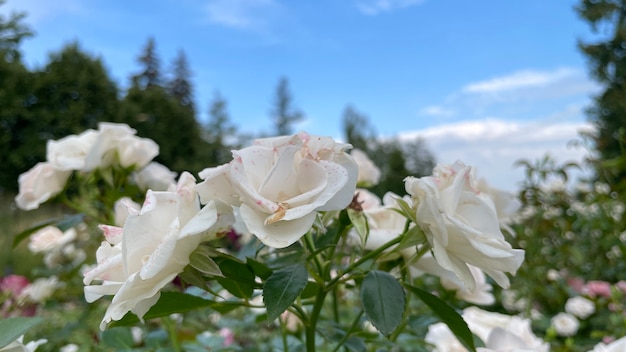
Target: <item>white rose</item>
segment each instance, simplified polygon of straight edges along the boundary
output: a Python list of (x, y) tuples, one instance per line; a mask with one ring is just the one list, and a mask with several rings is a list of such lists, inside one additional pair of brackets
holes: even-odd
[[(201, 208), (195, 190), (195, 180), (191, 174), (186, 172), (181, 175), (176, 191), (164, 192), (147, 191), (146, 199), (139, 213), (129, 215), (123, 228), (111, 226), (102, 226), (106, 239), (96, 253), (98, 266), (84, 274), (85, 294), (87, 302), (92, 302), (104, 295), (115, 295), (105, 314), (100, 326), (103, 330), (110, 321), (121, 319), (129, 310), (141, 318), (156, 303), (160, 296), (160, 290), (177, 276), (189, 262), (189, 256), (197, 247), (203, 241), (215, 238), (219, 232), (228, 229), (234, 220), (229, 208), (212, 202)], [(101, 285), (89, 285), (95, 280), (101, 281)]]
[(122, 167), (129, 167), (134, 165), (138, 168), (141, 168), (150, 162), (159, 152), (159, 147), (155, 142), (149, 139), (135, 136), (136, 131), (125, 124), (105, 123), (99, 123), (98, 137), (94, 143), (86, 158), (84, 171), (90, 171), (99, 168), (104, 168), (110, 166), (115, 160), (116, 154), (119, 158), (119, 162)]
[(53, 251), (59, 249), (72, 241), (76, 238), (77, 234), (75, 229), (71, 228), (64, 232), (63, 232), (58, 228), (54, 226), (47, 226), (40, 229), (30, 236), (30, 240), (28, 244), (28, 247), (31, 252), (36, 253)]
[(594, 345), (594, 349), (589, 351), (590, 352), (621, 352), (626, 351), (626, 337), (623, 337), (619, 339), (612, 342), (608, 344), (602, 343), (598, 343), (595, 347)]
[(456, 290), (456, 298), (468, 302), (480, 305), (490, 305), (495, 302), (495, 298), (492, 293), (492, 286), (488, 283), (482, 270), (472, 265), (468, 265), (473, 277), (475, 284), (475, 288), (472, 290), (467, 289), (455, 276), (453, 280), (448, 277), (442, 277), (441, 282), (442, 286), (450, 290)]
[(43, 203), (59, 193), (63, 190), (72, 171), (65, 171), (54, 168), (49, 162), (40, 162), (27, 172), (20, 175), (18, 179), (19, 185), (19, 193), (15, 199), (17, 205), (20, 209), (27, 210), (37, 209), (39, 205)]
[(469, 290), (474, 290), (474, 279), (467, 264), (473, 265), (481, 269), (502, 287), (508, 288), (509, 280), (505, 273), (515, 273), (524, 259), (524, 250), (513, 249), (502, 234), (496, 210), (491, 197), (479, 191), (471, 168), (457, 161), (454, 165), (436, 167), (432, 176), (419, 178), (409, 177), (405, 179), (406, 191), (412, 196), (417, 222), (432, 247), (435, 259), (445, 269), (454, 272)]
[(551, 325), (555, 330), (558, 335), (563, 336), (572, 336), (576, 334), (578, 330), (579, 326), (579, 321), (572, 315), (568, 313), (560, 313), (551, 318)]
[(140, 188), (145, 190), (150, 189), (154, 191), (165, 191), (176, 185), (176, 179), (177, 173), (170, 170), (165, 166), (156, 162), (151, 162), (134, 174), (134, 181)]
[(430, 344), (434, 347), (433, 351), (438, 352), (466, 352), (468, 351), (461, 343), (447, 326), (445, 323), (437, 323), (429, 326), (425, 341)]
[(123, 197), (116, 201), (114, 205), (114, 220), (115, 226), (123, 226), (126, 220), (129, 215), (135, 215), (139, 213), (141, 206), (128, 197)]
[(219, 199), (229, 204), (239, 207), (240, 215), (249, 231), (270, 247), (282, 248), (291, 245), (307, 232), (311, 227), (318, 211), (341, 210), (350, 204), (356, 187), (357, 167), (352, 157), (344, 151), (351, 147), (346, 144), (336, 143), (332, 138), (313, 136), (303, 133), (296, 135), (256, 140), (252, 146), (233, 152), (234, 160), (220, 167), (203, 170), (199, 175), (205, 180), (197, 186), (203, 203), (211, 199)]
[(99, 132), (89, 129), (78, 135), (70, 135), (58, 140), (48, 140), (47, 145), (47, 161), (51, 163), (54, 167), (60, 170), (81, 170), (85, 168), (86, 158), (99, 136)]
[(12, 342), (5, 346), (0, 348), (0, 352), (33, 352), (41, 345), (46, 343), (47, 341), (46, 339), (42, 339), (34, 341), (29, 342), (26, 344), (23, 343), (23, 335)]
[(30, 284), (19, 294), (23, 297), (27, 297), (30, 301), (35, 302), (42, 303), (51, 296), (54, 292), (60, 285), (57, 276), (53, 276), (49, 278), (39, 278)]
[(568, 299), (565, 305), (565, 311), (581, 319), (585, 319), (595, 312), (595, 303), (587, 298), (581, 296), (577, 296)]
[[(522, 351), (545, 352), (549, 351), (549, 344), (543, 341), (532, 332), (530, 320), (521, 318), (517, 316), (510, 316), (502, 314), (485, 311), (475, 307), (468, 307), (463, 312), (462, 316), (472, 333), (479, 337), (486, 346), (476, 349), (481, 352), (512, 351)], [(467, 351), (460, 343), (444, 323), (438, 323), (430, 326), (426, 337), (426, 341), (436, 346), (436, 351)]]
[(399, 209), (395, 200), (398, 196), (390, 192), (386, 193), (381, 204), (381, 200), (374, 194), (364, 189), (358, 189), (356, 193), (358, 194), (357, 201), (361, 202), (362, 210), (368, 221), (369, 233), (365, 246), (365, 249), (374, 250), (398, 236), (402, 234), (405, 228), (407, 220), (403, 215), (394, 209)]
[(508, 226), (514, 216), (521, 207), (521, 203), (512, 193), (496, 189), (488, 185), (488, 184), (484, 179), (478, 180), (477, 186), (478, 190), (490, 196), (494, 203), (495, 209), (501, 226), (514, 236), (515, 232)]
[(381, 171), (372, 161), (367, 155), (366, 153), (358, 149), (353, 149), (350, 153), (354, 159), (358, 167), (358, 171), (357, 184), (364, 187), (368, 187), (373, 186), (378, 184), (381, 176)]

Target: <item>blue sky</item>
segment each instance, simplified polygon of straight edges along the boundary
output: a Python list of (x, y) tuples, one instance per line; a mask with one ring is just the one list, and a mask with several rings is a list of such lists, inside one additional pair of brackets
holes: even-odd
[(102, 58), (112, 77), (124, 88), (132, 75), (140, 69), (136, 60), (149, 37), (154, 37), (164, 71), (169, 67), (179, 49), (186, 51), (194, 76), (195, 100), (203, 119), (214, 92), (218, 91), (228, 100), (231, 116), (241, 130), (251, 132), (270, 131), (271, 122), (268, 116), (275, 88), (281, 76), (288, 76), (296, 104), (308, 117), (298, 128), (316, 134), (341, 137), (341, 113), (348, 103), (366, 115), (381, 136), (423, 137), (440, 162), (447, 163), (459, 159), (477, 167), (479, 174), (498, 187), (513, 191), (522, 177), (522, 170), (511, 167), (518, 158), (538, 158), (548, 151), (559, 160), (580, 159), (584, 152), (567, 148), (567, 144), (585, 124), (584, 110), (599, 87), (589, 78), (585, 60), (576, 47), (578, 39), (592, 39), (589, 26), (578, 18), (573, 9), (577, 0), (477, 1), (423, 0), (338, 0), (298, 1), (272, 0), (145, 0), (132, 1), (60, 0), (9, 0), (0, 11), (22, 10), (30, 13), (26, 20), (37, 34), (23, 43), (24, 58), (32, 68), (45, 64), (48, 53), (59, 50), (66, 42), (77, 40), (85, 51)]

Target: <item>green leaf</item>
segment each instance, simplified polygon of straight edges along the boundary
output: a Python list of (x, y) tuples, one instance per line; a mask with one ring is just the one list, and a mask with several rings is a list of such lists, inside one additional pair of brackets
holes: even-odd
[(412, 222), (417, 223), (416, 219), (416, 215), (415, 212), (409, 204), (403, 199), (399, 197), (394, 199), (400, 208), (401, 208), (400, 211), (403, 215), (412, 221)]
[(347, 209), (347, 213), (354, 228), (357, 232), (361, 240), (363, 247), (367, 240), (369, 233), (369, 227), (367, 219), (363, 212), (352, 209)]
[(195, 251), (191, 253), (190, 258), (190, 265), (197, 270), (202, 273), (209, 276), (223, 276), (223, 275), (219, 267), (211, 257), (211, 252), (207, 247), (203, 246), (199, 246)]
[(351, 336), (345, 341), (344, 345), (349, 351), (358, 352), (362, 352), (367, 351), (367, 347), (365, 343), (363, 338), (355, 336)]
[(476, 349), (473, 336), (466, 323), (460, 315), (451, 307), (446, 303), (437, 297), (417, 287), (406, 284), (406, 288), (413, 293), (433, 311), (450, 329), (461, 343), (469, 350), (475, 352)]
[[(200, 308), (209, 307), (215, 303), (213, 302), (194, 295), (171, 291), (162, 292), (156, 304), (143, 316), (145, 320), (167, 316), (176, 313), (182, 313), (192, 311)], [(108, 327), (125, 326), (132, 326), (140, 322), (137, 316), (131, 313), (127, 313), (121, 320), (113, 322)]]
[(68, 230), (73, 227), (74, 227), (83, 222), (84, 216), (85, 215), (81, 213), (79, 214), (72, 215), (68, 216), (65, 216), (62, 220), (57, 223), (57, 227), (62, 231), (64, 232)]
[(267, 265), (252, 258), (248, 257), (246, 260), (247, 265), (250, 267), (254, 274), (263, 280), (266, 280), (272, 273), (272, 269), (270, 269)]
[(386, 272), (377, 270), (371, 270), (365, 277), (361, 285), (360, 295), (363, 308), (368, 318), (372, 323), (383, 335), (387, 336), (393, 332), (401, 323), (405, 307), (405, 294), (402, 287), (395, 277)]
[(203, 276), (201, 272), (194, 268), (190, 265), (187, 265), (179, 275), (179, 278), (185, 283), (207, 290), (209, 289)]
[(234, 257), (223, 254), (223, 255), (215, 259), (224, 277), (218, 277), (217, 280), (225, 289), (235, 296), (241, 298), (251, 298), (254, 290), (257, 285), (255, 281), (255, 275), (247, 264)]
[(23, 335), (29, 330), (42, 322), (43, 322), (43, 318), (37, 317), (15, 317), (0, 320), (0, 348), (4, 347), (14, 341), (18, 338)]
[(101, 339), (103, 344), (107, 347), (114, 348), (118, 350), (128, 350), (132, 348), (134, 344), (132, 334), (129, 328), (125, 327), (116, 327), (103, 331), (101, 334)]
[(47, 226), (55, 224), (62, 231), (66, 231), (70, 228), (75, 226), (82, 222), (83, 222), (84, 214), (76, 214), (74, 215), (69, 215), (59, 218), (49, 219), (39, 223), (34, 226), (19, 233), (14, 237), (13, 242), (13, 248), (17, 247), (23, 240), (27, 238), (33, 233)]
[(267, 310), (268, 320), (273, 321), (291, 305), (300, 294), (306, 286), (308, 279), (308, 272), (304, 263), (293, 265), (274, 271), (268, 278), (263, 287), (263, 297)]
[(404, 235), (401, 241), (396, 248), (397, 251), (410, 247), (422, 244), (426, 242), (426, 238), (422, 230), (417, 226), (412, 226)]

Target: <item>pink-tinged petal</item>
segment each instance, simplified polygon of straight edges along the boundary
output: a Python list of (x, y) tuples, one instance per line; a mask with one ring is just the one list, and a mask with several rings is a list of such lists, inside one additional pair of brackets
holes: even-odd
[(108, 242), (114, 245), (121, 243), (124, 229), (122, 227), (112, 226), (102, 224), (98, 226), (102, 230), (105, 237), (107, 241)]
[(234, 160), (231, 165), (230, 172), (230, 177), (242, 200), (259, 211), (265, 212), (269, 214), (277, 212), (280, 208), (278, 204), (273, 200), (267, 198), (258, 193), (256, 189), (248, 182), (248, 178), (242, 165), (240, 160)]
[(280, 156), (279, 152), (269, 148), (258, 146), (253, 146), (233, 152), (234, 161), (230, 163), (235, 163), (240, 164), (243, 175), (245, 175), (245, 183), (250, 184), (251, 187), (258, 191), (267, 180), (268, 176), (275, 166), (276, 158)]
[(255, 211), (250, 207), (244, 204), (240, 208), (240, 213), (242, 218), (250, 232), (262, 241), (265, 245), (276, 248), (284, 248), (294, 243), (308, 231), (309, 231), (316, 217), (316, 213), (310, 213), (303, 217), (289, 221), (278, 221), (267, 225), (265, 224), (266, 214)]
[(238, 206), (240, 203), (239, 196), (236, 192), (229, 177), (230, 169), (230, 164), (225, 164), (217, 167), (204, 169), (199, 174), (200, 178), (204, 180), (197, 185), (196, 189), (200, 197), (201, 204), (206, 204), (213, 200), (219, 200), (227, 204)]
[(40, 205), (59, 193), (63, 190), (72, 171), (65, 171), (54, 168), (50, 163), (44, 162), (40, 162), (27, 172), (22, 174), (18, 177), (19, 189), (19, 193), (15, 199), (16, 204), (20, 209), (27, 210), (37, 209)]

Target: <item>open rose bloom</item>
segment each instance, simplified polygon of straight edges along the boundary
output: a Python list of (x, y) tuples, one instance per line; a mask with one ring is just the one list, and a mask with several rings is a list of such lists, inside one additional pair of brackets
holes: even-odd
[[(106, 239), (97, 252), (97, 267), (85, 273), (84, 279), (86, 300), (90, 303), (105, 295), (115, 295), (100, 325), (103, 330), (110, 321), (121, 319), (129, 310), (141, 318), (157, 301), (160, 296), (160, 290), (173, 280), (189, 262), (189, 256), (201, 243), (215, 238), (230, 227), (234, 220), (229, 208), (221, 206), (212, 201), (201, 208), (195, 188), (195, 179), (190, 173), (183, 173), (175, 191), (148, 192), (144, 204), (138, 212), (129, 206), (129, 214), (123, 227), (102, 225)], [(96, 280), (100, 284), (92, 284)]]
[(524, 251), (512, 248), (503, 235), (500, 228), (500, 222), (493, 199), (487, 194), (478, 189), (473, 169), (457, 161), (454, 165), (436, 166), (432, 176), (419, 178), (409, 177), (405, 180), (406, 191), (412, 196), (417, 223), (424, 232), (433, 252), (434, 258), (441, 267), (454, 273), (471, 292), (475, 287), (475, 280), (468, 266), (470, 264), (481, 269), (502, 287), (508, 288), (509, 280), (505, 273), (515, 273), (524, 259)]
[(218, 167), (203, 170), (199, 175), (205, 180), (197, 186), (203, 203), (211, 199), (219, 199), (238, 208), (242, 219), (249, 231), (269, 247), (282, 248), (291, 245), (306, 233), (311, 227), (319, 211), (342, 210), (350, 204), (356, 187), (358, 168), (353, 158), (346, 152), (351, 145), (339, 143), (328, 137), (311, 136), (305, 133), (300, 133), (295, 135), (271, 138), (257, 139), (252, 146), (233, 152), (234, 161)]

